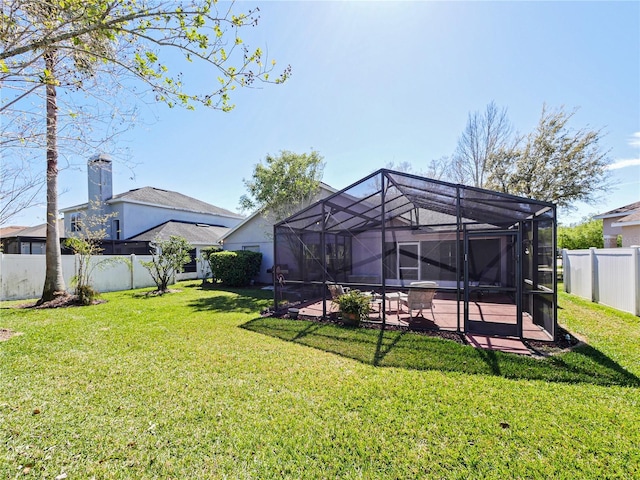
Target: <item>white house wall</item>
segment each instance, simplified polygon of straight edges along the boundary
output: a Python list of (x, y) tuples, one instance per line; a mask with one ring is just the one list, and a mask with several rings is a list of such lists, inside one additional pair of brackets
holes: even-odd
[(225, 216), (171, 209), (163, 207), (128, 203), (122, 202), (123, 209), (122, 213), (117, 217), (120, 221), (120, 226), (123, 239), (130, 238), (166, 222), (172, 220), (197, 223), (211, 224), (225, 226), (230, 228), (235, 226), (241, 222), (243, 218), (233, 218)]
[[(232, 231), (229, 235), (224, 237), (223, 249), (229, 251), (242, 250), (248, 247), (258, 246), (261, 254), (262, 252), (262, 262), (259, 275), (257, 281), (264, 283), (273, 283), (273, 277), (271, 273), (267, 273), (267, 270), (273, 268), (274, 262), (273, 224), (266, 219), (259, 213), (249, 219), (236, 230)], [(301, 205), (301, 209), (308, 204), (313, 203), (334, 193), (334, 191), (322, 187), (318, 193), (311, 201)]]
[[(622, 216), (618, 216), (611, 218), (603, 218), (603, 226), (604, 248), (615, 248), (617, 245), (617, 236), (623, 234), (623, 229), (620, 227), (614, 227), (612, 224), (619, 220)], [(631, 244), (627, 245), (622, 246), (630, 246)]]
[(228, 251), (242, 250), (251, 247), (257, 246), (262, 256), (262, 262), (259, 275), (257, 281), (263, 283), (273, 283), (272, 274), (267, 272), (274, 264), (273, 226), (260, 215), (256, 216), (243, 225), (230, 236), (224, 239), (223, 248)]

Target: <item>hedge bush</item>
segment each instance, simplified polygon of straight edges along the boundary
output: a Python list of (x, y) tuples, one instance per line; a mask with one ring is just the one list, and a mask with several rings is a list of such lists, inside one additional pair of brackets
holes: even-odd
[(226, 285), (236, 287), (249, 285), (253, 277), (259, 274), (262, 258), (262, 254), (258, 252), (246, 251), (219, 251), (208, 254), (208, 260), (211, 270), (213, 279), (219, 280)]

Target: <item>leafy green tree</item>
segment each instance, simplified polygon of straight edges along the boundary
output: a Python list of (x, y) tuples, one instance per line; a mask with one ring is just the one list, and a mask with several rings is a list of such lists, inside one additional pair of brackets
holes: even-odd
[(151, 243), (151, 251), (152, 259), (149, 261), (141, 261), (141, 263), (149, 272), (157, 287), (157, 291), (161, 293), (166, 292), (169, 284), (177, 273), (183, 272), (184, 266), (191, 261), (190, 252), (194, 247), (184, 238), (179, 236), (170, 236), (170, 238), (165, 240), (157, 239)]
[(608, 171), (609, 160), (606, 152), (601, 149), (600, 144), (602, 131), (587, 128), (576, 130), (571, 129), (568, 124), (575, 112), (567, 113), (561, 108), (550, 112), (544, 106), (537, 128), (513, 149), (507, 148), (498, 149), (489, 159), (488, 166), (489, 174), (484, 187), (536, 199), (552, 202), (562, 208), (569, 209), (574, 202), (581, 201), (593, 204), (598, 198), (598, 194), (606, 191), (610, 186)]
[(264, 209), (264, 213), (273, 223), (282, 220), (301, 208), (301, 206), (310, 202), (318, 191), (324, 168), (323, 158), (316, 150), (309, 153), (299, 154), (284, 150), (277, 156), (266, 155), (265, 163), (259, 163), (255, 166), (252, 178), (243, 180), (249, 193), (240, 197), (240, 207), (244, 210)]
[[(47, 219), (46, 272), (41, 303), (64, 293), (57, 220), (58, 216), (58, 155), (59, 117), (58, 90), (89, 95), (93, 84), (114, 85), (113, 92), (125, 84), (129, 90), (134, 82), (140, 83), (145, 91), (171, 107), (179, 105), (192, 109), (197, 104), (228, 111), (234, 108), (228, 93), (236, 87), (252, 85), (256, 81), (282, 83), (290, 74), (289, 67), (273, 80), (269, 77), (274, 63), (268, 64), (261, 49), (251, 49), (244, 44), (239, 34), (240, 29), (256, 25), (258, 20), (257, 9), (237, 15), (232, 13), (228, 3), (219, 9), (215, 0), (156, 1), (152, 0), (4, 0), (0, 8), (0, 81), (3, 87), (0, 110), (4, 116), (13, 114), (16, 120), (24, 115), (23, 101), (44, 91), (42, 112), (46, 118), (45, 146), (47, 163), (46, 177)], [(187, 92), (181, 73), (172, 71), (162, 58), (172, 50), (181, 53), (187, 62), (195, 61), (211, 66), (211, 89), (203, 93)], [(18, 130), (15, 142), (22, 143), (35, 137)], [(86, 107), (95, 109), (94, 98)]]
[(558, 240), (558, 249), (567, 249), (571, 250), (580, 249), (587, 249), (591, 247), (603, 248), (603, 225), (602, 221), (587, 217), (577, 224), (569, 226), (558, 226), (557, 234)]

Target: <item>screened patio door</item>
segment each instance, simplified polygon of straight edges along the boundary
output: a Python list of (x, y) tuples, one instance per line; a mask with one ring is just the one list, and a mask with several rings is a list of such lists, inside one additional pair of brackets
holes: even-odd
[(519, 233), (514, 231), (490, 231), (486, 232), (466, 232), (464, 246), (464, 330), (469, 333), (520, 337), (522, 332), (521, 281), (522, 273), (519, 267)]

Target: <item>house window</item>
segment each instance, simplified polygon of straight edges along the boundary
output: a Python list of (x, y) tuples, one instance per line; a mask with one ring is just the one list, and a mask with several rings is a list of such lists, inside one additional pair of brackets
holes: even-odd
[(419, 251), (419, 242), (408, 242), (406, 243), (398, 243), (398, 277), (402, 280), (419, 280), (419, 275), (420, 260)]
[(120, 224), (120, 220), (113, 220), (112, 225), (112, 238), (116, 240), (120, 240), (121, 238)]
[(244, 251), (260, 252), (260, 248), (259, 245), (250, 245), (248, 246), (243, 246), (242, 249)]
[(196, 249), (192, 249), (189, 253), (190, 258), (190, 262), (184, 265), (184, 270), (182, 270), (186, 273), (192, 273), (197, 272), (197, 251)]
[(79, 213), (72, 213), (71, 216), (70, 223), (71, 231), (74, 232), (78, 232), (82, 230), (81, 221), (81, 214)]

